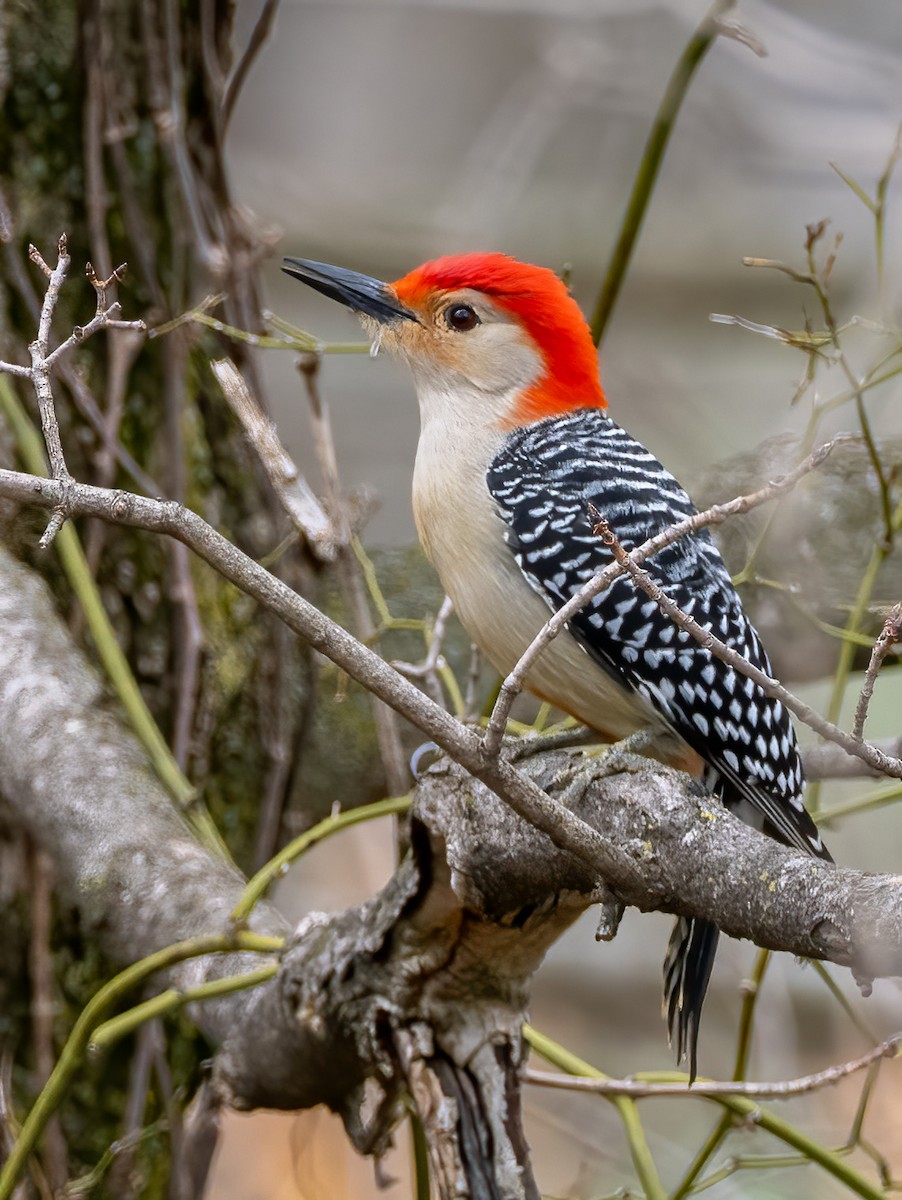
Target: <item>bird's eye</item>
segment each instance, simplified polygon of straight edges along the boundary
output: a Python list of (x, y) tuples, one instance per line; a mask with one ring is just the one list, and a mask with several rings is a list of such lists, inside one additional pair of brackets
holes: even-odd
[(480, 319), (475, 311), (471, 306), (463, 304), (457, 304), (449, 307), (445, 312), (445, 318), (450, 328), (460, 332), (470, 331), (480, 323)]

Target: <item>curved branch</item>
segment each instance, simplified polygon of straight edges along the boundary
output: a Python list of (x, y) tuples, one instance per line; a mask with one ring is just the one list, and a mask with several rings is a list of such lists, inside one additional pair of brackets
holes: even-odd
[[(37, 841), (53, 856), (59, 883), (80, 908), (86, 924), (104, 939), (107, 950), (122, 963), (137, 961), (173, 943), (203, 934), (230, 932), (230, 911), (240, 896), (245, 882), (235, 869), (206, 851), (195, 838), (149, 763), (139, 741), (109, 709), (101, 680), (72, 642), (41, 579), (0, 546), (0, 727), (0, 790)], [(171, 976), (173, 985), (186, 990), (206, 979), (235, 974), (259, 966), (259, 961), (240, 954), (186, 963)], [(231, 997), (204, 1008), (200, 1024), (214, 1041), (226, 1035), (249, 997)], [(252, 925), (257, 932), (285, 934), (287, 925), (270, 906), (256, 908)]]
[[(421, 779), (414, 801), (411, 853), (379, 896), (342, 914), (311, 914), (296, 932), (273, 981), (252, 991), (223, 997), (199, 1010), (200, 1023), (220, 1045), (214, 1081), (221, 1104), (293, 1108), (325, 1103), (341, 1114), (357, 1148), (370, 1153), (383, 1148), (409, 1094), (421, 1097), (431, 1143), (441, 1151), (441, 1169), (490, 1179), (506, 1198), (536, 1197), (519, 1122), (519, 1075), (523, 1054), (521, 1031), (532, 976), (553, 941), (590, 903), (606, 902), (608, 933), (613, 933), (621, 903), (716, 919), (724, 930), (771, 947), (851, 965), (858, 975), (902, 974), (902, 878), (844, 870), (786, 849), (737, 821), (687, 777), (615, 750), (599, 757), (563, 751), (531, 757), (520, 771), (505, 763), (506, 770), (605, 850), (596, 861), (583, 841), (575, 854), (557, 847), (568, 836), (556, 827), (553, 842), (460, 767), (443, 760)], [(55, 615), (47, 590), (33, 573), (0, 550), (0, 774), (0, 785), (34, 835), (54, 855), (59, 876), (112, 953), (126, 963), (184, 937), (225, 931), (242, 883), (234, 870), (214, 859), (193, 839), (132, 737), (102, 705), (101, 685)], [(224, 956), (181, 967), (175, 986), (195, 989), (202, 980), (249, 970), (259, 963)], [(255, 928), (282, 933), (284, 926), (272, 908), (255, 908)]]
[(286, 625), (362, 685), (409, 720), (476, 777), (493, 789), (514, 811), (552, 838), (556, 846), (568, 849), (599, 870), (630, 871), (629, 860), (566, 809), (552, 800), (504, 759), (486, 757), (481, 738), (432, 701), (382, 659), (217, 532), (199, 516), (174, 501), (159, 501), (128, 493), (71, 482), (64, 487), (55, 480), (0, 469), (0, 496), (20, 502), (54, 508), (64, 500), (71, 516), (90, 515), (109, 522), (169, 535), (184, 543), (213, 568), (279, 617)]

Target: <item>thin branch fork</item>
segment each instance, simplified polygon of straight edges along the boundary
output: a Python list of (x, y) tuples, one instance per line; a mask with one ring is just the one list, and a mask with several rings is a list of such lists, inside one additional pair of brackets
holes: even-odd
[[(32, 363), (31, 378), (37, 398), (44, 437), (53, 478), (65, 482), (71, 479), (64, 457), (49, 378), (48, 354), (51, 320), (71, 261), (68, 254), (66, 234), (62, 234), (58, 244), (58, 260), (56, 268), (51, 270), (35, 246), (29, 246), (29, 256), (49, 279), (41, 310), (37, 339), (28, 347)], [(54, 514), (41, 541), (42, 546), (49, 543), (56, 531), (48, 537), (53, 526), (61, 527), (66, 514), (59, 508)]]
[(897, 603), (887, 617), (882, 630), (874, 645), (855, 713), (852, 734), (853, 739), (862, 740), (865, 723), (876, 680), (885, 658), (894, 646), (902, 642), (902, 603)]
[[(617, 578), (628, 571), (626, 564), (615, 556), (614, 560), (573, 595), (567, 603), (557, 610), (537, 635), (503, 683), (485, 731), (484, 740), (485, 754), (490, 757), (499, 755), (512, 704), (523, 689), (526, 675), (547, 646), (566, 626), (570, 619), (610, 586)], [(852, 435), (840, 435), (819, 447), (787, 474), (756, 491), (710, 507), (676, 523), (632, 550), (627, 557), (633, 565), (643, 562), (671, 544), (706, 527), (722, 524), (730, 517), (748, 512), (792, 489), (800, 479), (821, 465), (838, 444), (859, 439)]]
[[(87, 263), (87, 275), (98, 297), (95, 317), (85, 326), (75, 328), (70, 336), (53, 351), (49, 350), (52, 319), (71, 261), (68, 250), (66, 233), (59, 238), (57, 265), (52, 270), (34, 244), (29, 246), (29, 257), (48, 279), (39, 319), (37, 339), (29, 346), (31, 368), (0, 362), (0, 370), (30, 379), (37, 398), (43, 434), (52, 476), (66, 489), (73, 481), (65, 460), (50, 380), (51, 369), (66, 352), (95, 333), (98, 329), (109, 326), (145, 330), (143, 321), (120, 321), (114, 318), (119, 311), (118, 303), (105, 306), (106, 289), (121, 278), (125, 270), (125, 263), (117, 268), (107, 280), (97, 278), (91, 265)], [(69, 515), (65, 489), (38, 544), (43, 548), (49, 546)]]
[[(612, 826), (599, 830), (504, 758), (486, 759), (480, 736), (433, 702), (374, 653), (250, 558), (195, 514), (177, 504), (75, 483), (68, 487), (73, 513), (175, 536), (226, 578), (282, 619), (287, 626), (434, 740), (472, 777), (487, 785), (479, 806), (485, 808), (495, 796), (558, 847), (574, 855), (595, 880), (615, 881), (618, 895), (625, 903), (698, 916), (710, 912), (713, 903), (724, 916), (721, 927), (733, 936), (763, 938), (766, 945), (856, 966), (861, 975), (900, 974), (898, 947), (902, 944), (893, 918), (897, 881), (853, 873), (804, 858), (776, 867), (769, 856), (766, 867), (755, 855), (794, 857), (792, 852), (754, 833), (723, 811), (706, 812), (705, 825), (709, 837), (731, 820), (739, 832), (723, 851), (723, 868), (691, 871), (691, 879), (669, 875), (675, 855), (663, 850), (647, 858), (636, 850), (647, 842), (650, 830), (667, 828), (681, 846), (686, 832), (682, 822), (698, 819), (683, 793), (666, 814), (628, 831)], [(0, 469), (0, 495), (21, 502), (53, 507), (60, 501), (60, 482)], [(726, 912), (724, 893), (712, 900), (711, 886), (721, 887), (749, 840), (763, 842), (742, 872), (742, 903), (732, 916)], [(759, 880), (766, 869), (768, 879), (779, 879), (783, 903), (775, 906), (768, 886), (760, 884), (760, 912), (749, 904), (748, 880)], [(654, 766), (644, 778), (641, 794), (650, 793), (665, 769)], [(801, 938), (788, 934), (781, 924), (790, 915), (806, 926)], [(614, 811), (638, 820), (640, 805), (632, 804)], [(712, 863), (712, 842), (705, 841), (705, 862)], [(835, 897), (828, 902), (823, 887)]]
[(657, 603), (661, 610), (711, 654), (753, 681), (767, 694), (777, 699), (800, 720), (825, 738), (843, 747), (849, 754), (859, 758), (883, 774), (893, 778), (902, 779), (902, 759), (886, 755), (879, 747), (856, 738), (825, 718), (778, 682), (703, 627), (670, 599), (659, 585), (655, 584), (647, 572), (641, 569), (621, 544), (603, 516), (590, 503), (589, 512), (596, 534), (601, 536), (616, 560), (630, 576), (636, 586)]
[(435, 617), (425, 656), (418, 664), (401, 660), (392, 660), (391, 666), (411, 680), (421, 680), (436, 703), (442, 703), (443, 695), (439, 671), (445, 664), (443, 646), (449, 620), (453, 612), (453, 603), (450, 597), (446, 595)]
[(443, 658), (442, 650), (448, 622), (453, 612), (453, 603), (446, 594), (435, 617), (426, 655), (418, 664), (401, 660), (393, 660), (392, 665), (408, 678), (424, 678), (436, 671)]
[(652, 1081), (639, 1078), (617, 1079), (582, 1077), (527, 1068), (522, 1075), (525, 1082), (543, 1087), (601, 1095), (628, 1096), (633, 1098), (742, 1096), (757, 1099), (786, 1099), (833, 1085), (884, 1058), (897, 1058), (902, 1040), (902, 1033), (898, 1033), (857, 1058), (796, 1079), (774, 1082), (720, 1081), (695, 1080), (691, 1085), (686, 1078), (676, 1081)]
[(194, 512), (173, 501), (159, 501), (129, 493), (73, 482), (67, 485), (19, 472), (0, 470), (0, 495), (24, 504), (52, 507), (59, 505), (64, 494), (71, 516), (92, 516), (114, 523), (176, 537), (223, 576), (284, 621), (287, 626), (373, 694), (400, 713), (506, 802), (514, 811), (564, 849), (569, 850), (603, 876), (607, 871), (631, 877), (638, 885), (642, 872), (619, 847), (609, 843), (570, 811), (557, 803), (504, 759), (486, 760), (480, 735), (465, 727), (364, 645), (226, 539)]
[(210, 362), (213, 372), (229, 405), (240, 421), (282, 505), (295, 527), (302, 533), (317, 558), (325, 562), (334, 561), (340, 540), (336, 529), (281, 441), (274, 425), (266, 416), (235, 364), (228, 357)]

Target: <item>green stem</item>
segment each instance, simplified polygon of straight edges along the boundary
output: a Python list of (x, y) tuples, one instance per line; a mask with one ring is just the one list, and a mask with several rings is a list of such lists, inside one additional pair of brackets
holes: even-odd
[[(733, 1116), (742, 1118), (745, 1123), (753, 1124), (765, 1130), (786, 1144), (800, 1151), (808, 1161), (816, 1163), (864, 1200), (885, 1200), (885, 1192), (845, 1162), (840, 1153), (829, 1149), (753, 1100), (739, 1096), (693, 1096), (691, 1088), (687, 1086), (687, 1097), (711, 1100), (728, 1110)], [(650, 1072), (637, 1074), (633, 1077), (647, 1083), (671, 1083), (689, 1079), (683, 1072)]]
[(887, 313), (886, 299), (884, 245), (884, 234), (887, 196), (891, 177), (896, 165), (902, 157), (902, 124), (900, 124), (896, 136), (895, 143), (883, 172), (877, 184), (874, 208), (875, 222), (875, 253), (877, 270), (878, 292), (881, 303), (881, 313)]
[[(54, 543), (66, 576), (82, 610), (102, 665), (125, 710), (130, 726), (143, 745), (159, 778), (181, 808), (198, 837), (208, 850), (227, 861), (231, 860), (221, 836), (193, 786), (181, 771), (145, 702), (104, 608), (97, 585), (91, 574), (76, 531), (69, 521), (61, 529)], [(6, 376), (0, 375), (0, 411), (7, 421), (15, 438), (18, 451), (27, 470), (37, 476), (46, 476), (48, 472), (42, 440)]]
[[(623, 1123), (637, 1175), (648, 1200), (668, 1200), (659, 1176), (645, 1134), (635, 1100), (621, 1096), (607, 1097), (617, 1109)], [(577, 1076), (604, 1079), (611, 1078), (600, 1071), (540, 1032), (525, 1024), (522, 1029), (525, 1041), (548, 1061), (566, 1073)]]
[(392, 626), (394, 620), (380, 585), (374, 565), (358, 537), (351, 537), (351, 548), (361, 568), (370, 597), (378, 614), (380, 625), (384, 627)]
[(891, 550), (894, 539), (894, 529), (890, 486), (874, 437), (871, 425), (860, 389), (857, 389), (855, 397), (856, 410), (869, 457), (878, 485), (881, 503), (881, 512), (884, 525), (884, 540), (887, 550)]
[[(742, 1097), (717, 1096), (715, 1100), (734, 1115), (765, 1130), (786, 1144), (800, 1151), (808, 1161), (816, 1163), (864, 1200), (885, 1200), (885, 1191), (880, 1187), (875, 1185), (843, 1160), (841, 1154), (831, 1150), (752, 1100)], [(683, 1078), (675, 1073), (636, 1075), (647, 1082), (670, 1082), (677, 1078)], [(691, 1096), (691, 1089), (686, 1092)]]
[(431, 1200), (432, 1193), (430, 1179), (430, 1171), (428, 1145), (422, 1123), (418, 1115), (412, 1112), (410, 1119), (416, 1189), (416, 1200)]
[(413, 799), (408, 795), (386, 799), (367, 805), (362, 806), (328, 817), (291, 841), (253, 876), (244, 889), (231, 915), (231, 920), (237, 928), (245, 924), (256, 905), (274, 881), (285, 873), (290, 864), (317, 843), (348, 827), (383, 816), (403, 813), (409, 810)]
[(874, 373), (884, 364), (900, 353), (898, 345), (867, 373), (860, 387), (846, 391), (813, 406), (810, 418), (801, 442), (802, 453), (807, 453), (813, 445), (821, 418), (826, 414), (846, 404), (860, 395), (891, 380), (902, 373), (902, 363), (881, 374)]
[(854, 1007), (830, 974), (825, 964), (817, 960), (811, 960), (809, 964), (825, 985), (850, 1022), (868, 1045), (875, 1045), (879, 1043), (880, 1039), (875, 1030), (869, 1027), (868, 1023)]
[(91, 1036), (88, 1048), (91, 1052), (107, 1048), (131, 1033), (141, 1025), (150, 1020), (170, 1015), (189, 1004), (201, 1002), (255, 987), (271, 979), (278, 971), (278, 964), (272, 964), (243, 974), (216, 979), (186, 990), (169, 989), (98, 1025)]
[(895, 782), (877, 787), (861, 796), (812, 812), (812, 817), (819, 826), (828, 826), (837, 819), (886, 806), (894, 803), (902, 797), (902, 784)]
[(694, 74), (719, 32), (718, 19), (730, 6), (730, 0), (715, 0), (687, 44), (668, 82), (646, 142), (621, 225), (618, 239), (611, 257), (591, 321), (591, 332), (596, 345), (600, 345), (623, 284), (636, 242), (677, 116)]
[[(747, 1071), (755, 1013), (760, 992), (771, 957), (769, 950), (758, 949), (750, 981), (750, 986), (744, 995), (741, 1009), (733, 1074), (733, 1080), (740, 1081), (744, 1079)], [(689, 1193), (698, 1177), (720, 1146), (733, 1126), (733, 1116), (727, 1111), (721, 1117), (696, 1155), (673, 1194), (671, 1200), (681, 1200)]]
[(171, 945), (126, 968), (96, 992), (81, 1012), (46, 1083), (25, 1120), (0, 1174), (0, 1200), (10, 1200), (17, 1181), (53, 1113), (57, 1108), (84, 1058), (92, 1033), (111, 1007), (132, 989), (157, 971), (167, 969), (185, 960), (210, 954), (240, 951), (269, 954), (278, 953), (284, 946), (283, 939), (245, 932), (226, 935), (203, 935)]
[[(149, 336), (154, 339), (164, 336), (179, 326), (188, 322), (203, 325), (233, 340), (263, 349), (290, 350), (301, 353), (326, 354), (354, 354), (371, 353), (370, 342), (323, 342), (312, 334), (291, 325), (272, 314), (268, 318), (269, 323), (279, 331), (279, 336), (253, 333), (228, 324), (210, 315), (202, 309), (194, 309), (173, 320), (151, 330)], [(215, 302), (222, 298), (212, 297), (210, 301)]]
[(771, 960), (771, 951), (759, 948), (756, 957), (751, 977), (742, 1002), (737, 1040), (737, 1047), (733, 1075), (734, 1081), (743, 1081), (747, 1074), (754, 1020), (758, 1000), (766, 972)]
[[(860, 582), (854, 605), (845, 626), (846, 633), (852, 635), (860, 633), (862, 624), (868, 609), (879, 572), (890, 551), (889, 546), (882, 539), (874, 548), (870, 561)], [(850, 639), (841, 644), (827, 715), (827, 719), (834, 723), (838, 722), (856, 650), (855, 642)], [(806, 802), (810, 810), (818, 809), (820, 784), (815, 780), (807, 789)], [(902, 525), (902, 504), (899, 504), (892, 515), (891, 525), (892, 531), (898, 531)]]
[[(842, 1160), (841, 1155), (825, 1147), (786, 1121), (776, 1116), (758, 1102), (745, 1097), (724, 1095), (708, 1096), (693, 1094), (685, 1072), (639, 1072), (632, 1077), (643, 1082), (656, 1083), (687, 1082), (686, 1097), (717, 1103), (735, 1117), (764, 1129), (786, 1144), (801, 1152), (809, 1162), (815, 1162), (864, 1200), (885, 1200), (885, 1193)], [(567, 1073), (577, 1076), (605, 1079), (609, 1077), (528, 1025), (523, 1026), (524, 1039), (551, 1063)], [(637, 1130), (647, 1151), (642, 1127), (637, 1115), (633, 1128)], [(658, 1196), (658, 1192), (649, 1190), (647, 1180), (639, 1173), (648, 1196)], [(615, 1103), (625, 1097), (604, 1096)], [(655, 1168), (649, 1153), (646, 1163)], [(638, 1172), (639, 1163), (631, 1140)], [(656, 1173), (652, 1179), (660, 1186)]]

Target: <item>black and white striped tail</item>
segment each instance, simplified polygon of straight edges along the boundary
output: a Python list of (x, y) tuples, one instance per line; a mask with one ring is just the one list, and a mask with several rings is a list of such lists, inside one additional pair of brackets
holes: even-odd
[[(675, 922), (664, 963), (664, 1012), (667, 1020), (669, 1040), (675, 1051), (678, 1062), (688, 1057), (690, 1081), (695, 1079), (697, 1072), (697, 1046), (701, 1012), (715, 959), (720, 930), (714, 922), (705, 919), (680, 917)], [(715, 768), (709, 767), (704, 776), (705, 784), (733, 814), (751, 826), (781, 842), (828, 861), (833, 860), (821, 840), (817, 828), (799, 799), (774, 809), (771, 801), (765, 806), (763, 797), (729, 781)], [(775, 813), (781, 822), (776, 825), (770, 814)]]
[(670, 1043), (675, 1051), (678, 1062), (688, 1056), (690, 1082), (695, 1079), (697, 1072), (697, 1047), (701, 1012), (714, 962), (720, 931), (712, 921), (681, 917), (676, 920), (668, 947), (664, 965), (664, 1007)]

